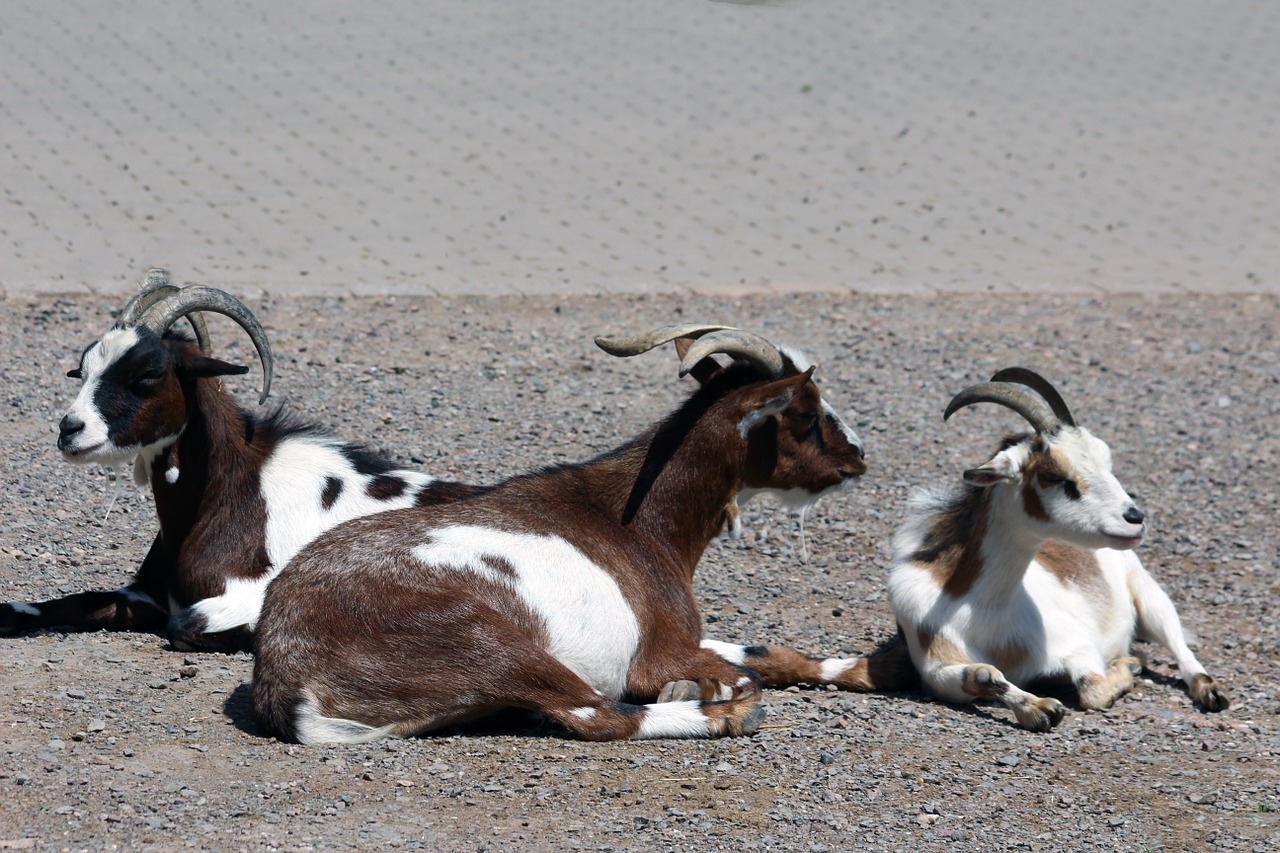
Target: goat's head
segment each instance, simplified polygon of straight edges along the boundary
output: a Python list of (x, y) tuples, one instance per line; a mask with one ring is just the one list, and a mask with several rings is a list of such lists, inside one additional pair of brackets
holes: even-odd
[(1030, 370), (1014, 367), (997, 372), (990, 381), (969, 387), (955, 396), (946, 409), (944, 420), (961, 408), (981, 401), (1000, 404), (1018, 413), (1030, 423), (1035, 432), (1007, 439), (999, 451), (983, 466), (963, 472), (966, 483), (980, 488), (1007, 487), (1034, 529), (1047, 537), (1086, 547), (1126, 549), (1136, 546), (1145, 534), (1144, 515), (1113, 473), (1110, 447), (1081, 426), (1077, 426), (1062, 397), (1047, 380)]
[[(128, 303), (109, 332), (82, 352), (79, 366), (67, 375), (83, 381), (78, 395), (60, 423), (58, 445), (65, 458), (73, 462), (115, 465), (175, 440), (188, 418), (188, 388), (194, 379), (246, 373), (249, 368), (210, 358), (206, 326), (198, 311), (222, 313), (246, 329), (263, 364), (264, 380), (260, 404), (267, 398), (274, 366), (265, 331), (245, 305), (219, 289), (200, 286), (180, 288), (170, 285), (163, 270), (151, 270), (141, 291)], [(196, 343), (170, 330), (175, 322), (186, 315), (196, 332)]]
[[(826, 493), (848, 487), (866, 470), (862, 441), (824, 399), (812, 378), (814, 369), (795, 352), (780, 349), (758, 335), (727, 327), (695, 324), (669, 326), (630, 338), (596, 338), (596, 345), (615, 356), (633, 356), (674, 340), (681, 361), (680, 376), (692, 375), (703, 387), (702, 391), (732, 412), (736, 425), (736, 440), (744, 446), (743, 498), (760, 491), (770, 491), (792, 506), (808, 506)], [(725, 366), (712, 357), (718, 353), (734, 359)]]

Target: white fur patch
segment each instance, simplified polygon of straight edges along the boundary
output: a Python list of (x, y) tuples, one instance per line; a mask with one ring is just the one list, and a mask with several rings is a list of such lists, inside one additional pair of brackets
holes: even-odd
[(746, 658), (746, 646), (728, 643), (711, 639), (703, 639), (700, 644), (701, 648), (712, 651), (727, 662), (737, 665), (744, 665)]
[[(260, 490), (266, 505), (265, 543), (268, 557), (276, 574), (305, 545), (321, 533), (344, 521), (382, 511), (412, 506), (418, 493), (435, 479), (418, 471), (392, 471), (386, 473), (407, 482), (405, 490), (391, 500), (380, 500), (370, 497), (366, 490), (374, 476), (358, 473), (339, 449), (338, 442), (328, 437), (303, 435), (290, 438), (279, 445), (263, 466), (260, 477)], [(340, 481), (342, 489), (330, 509), (323, 508), (322, 495), (330, 476)]]
[(821, 665), (820, 674), (820, 678), (824, 683), (832, 681), (857, 664), (859, 660), (858, 658), (848, 659), (830, 658), (823, 661)]
[(171, 466), (165, 470), (165, 480), (170, 484), (174, 484), (178, 481), (180, 473), (179, 468)]
[(851, 445), (861, 448), (863, 446), (860, 438), (854, 430), (839, 416), (831, 405), (826, 400), (822, 400), (822, 406), (824, 415), (834, 422), (837, 427)]
[(255, 629), (269, 581), (279, 572), (272, 572), (254, 579), (226, 578), (223, 594), (203, 599), (195, 603), (189, 610), (203, 617), (206, 623), (204, 630), (209, 633), (221, 632), (242, 626)]
[[(613, 577), (566, 541), (554, 536), (513, 533), (492, 528), (457, 525), (430, 531), (430, 541), (411, 549), (415, 559), (442, 570), (472, 572), (512, 589), (544, 623), (548, 640), (547, 651), (592, 687), (615, 699), (623, 696), (628, 671), (639, 647), (640, 633), (636, 618)], [(485, 564), (486, 559), (501, 560), (512, 568), (514, 577)]]
[(638, 730), (633, 737), (637, 739), (668, 738), (698, 738), (711, 736), (709, 726), (699, 701), (682, 701), (647, 705)]
[(573, 709), (569, 712), (574, 716), (583, 720), (589, 720), (595, 717), (598, 711), (593, 707), (585, 706)]
[(15, 611), (24, 614), (34, 616), (40, 616), (40, 612), (38, 608), (28, 604), (20, 602), (8, 602), (7, 605)]
[(366, 743), (384, 738), (393, 732), (393, 726), (374, 727), (351, 720), (321, 716), (314, 702), (309, 699), (300, 702), (297, 709), (296, 726), (298, 741), (303, 744), (334, 743)]

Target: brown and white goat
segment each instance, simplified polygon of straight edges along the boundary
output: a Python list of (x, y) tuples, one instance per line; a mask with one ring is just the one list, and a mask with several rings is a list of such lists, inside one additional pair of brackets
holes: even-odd
[[(258, 627), (253, 695), (254, 714), (265, 731), (286, 739), (311, 742), (364, 742), (391, 735), (410, 736), (510, 707), (536, 711), (586, 739), (748, 735), (764, 716), (757, 675), (700, 646), (702, 624), (692, 590), (693, 571), (709, 541), (736, 517), (736, 497), (745, 489), (803, 493), (811, 498), (845, 487), (865, 470), (857, 437), (826, 409), (811, 376), (760, 337), (721, 327), (673, 326), (627, 340), (597, 340), (610, 353), (630, 356), (677, 339), (683, 356), (681, 374), (692, 372), (702, 385), (678, 410), (636, 439), (594, 460), (514, 477), (464, 502), (389, 512), (347, 522), (305, 546), (268, 590)], [(715, 352), (736, 357), (726, 368), (710, 357)]]
[(1130, 689), (1142, 664), (1129, 653), (1134, 636), (1163, 644), (1172, 652), (1193, 699), (1209, 712), (1227, 708), (1228, 700), (1188, 647), (1173, 603), (1133, 552), (1145, 534), (1144, 515), (1113, 474), (1109, 446), (1076, 424), (1060, 395), (1044, 378), (1024, 368), (1010, 368), (957, 394), (943, 417), (973, 403), (990, 402), (1012, 408), (1032, 425), (1034, 432), (1009, 438), (983, 466), (964, 472), (964, 487), (916, 494), (894, 542), (895, 557), (888, 584), (892, 607), (917, 669), (931, 692), (954, 703), (996, 698), (1012, 709), (1021, 727), (1044, 732), (1061, 722), (1065, 709), (1057, 699), (1037, 697), (1018, 686), (1040, 680), (1070, 680), (1084, 709), (1106, 708)]
[[(0, 636), (58, 626), (82, 630), (166, 630), (176, 648), (248, 649), (267, 584), (303, 545), (325, 529), (358, 515), (457, 498), (478, 490), (474, 487), (438, 481), (418, 471), (396, 470), (388, 462), (276, 412), (261, 418), (249, 413), (222, 390), (220, 376), (247, 373), (247, 368), (211, 358), (201, 310), (225, 314), (245, 329), (255, 346), (265, 371), (261, 404), (269, 393), (274, 364), (265, 332), (246, 306), (224, 292), (207, 286), (173, 287), (162, 270), (154, 270), (109, 331), (83, 352), (79, 366), (67, 375), (83, 380), (81, 390), (60, 424), (58, 447), (69, 462), (116, 466), (133, 462), (136, 482), (151, 485), (161, 529), (131, 583), (117, 590), (87, 592), (45, 602), (0, 604)], [(193, 322), (198, 344), (170, 329), (184, 314)]]

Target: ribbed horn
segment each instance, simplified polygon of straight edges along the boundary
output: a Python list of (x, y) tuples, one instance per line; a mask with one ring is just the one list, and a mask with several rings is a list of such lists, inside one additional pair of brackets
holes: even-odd
[[(141, 289), (126, 305), (119, 314), (116, 323), (122, 327), (134, 326), (142, 314), (158, 301), (181, 290), (170, 284), (168, 271), (161, 268), (150, 268)], [(192, 327), (198, 344), (202, 352), (207, 356), (211, 354), (211, 346), (206, 323), (198, 312), (186, 316)]]
[(944, 421), (962, 407), (981, 402), (995, 403), (1015, 411), (1030, 423), (1037, 433), (1051, 434), (1057, 431), (1061, 424), (1044, 400), (1014, 385), (1001, 382), (986, 382), (973, 385), (961, 391), (951, 400), (944, 413)]
[(264, 403), (269, 395), (273, 372), (273, 358), (265, 331), (250, 310), (236, 298), (217, 288), (206, 286), (188, 286), (152, 305), (139, 319), (139, 324), (144, 325), (161, 335), (180, 317), (194, 311), (208, 311), (221, 314), (232, 319), (246, 331), (257, 350), (263, 369), (264, 379), (259, 404)]
[(1010, 367), (1001, 370), (991, 377), (991, 382), (1009, 382), (1021, 384), (1037, 392), (1048, 404), (1060, 422), (1067, 426), (1076, 426), (1075, 420), (1061, 395), (1047, 379), (1032, 370), (1022, 367)]
[(737, 329), (728, 328), (713, 332), (701, 337), (689, 348), (681, 362), (679, 375), (686, 376), (700, 360), (715, 353), (721, 353), (746, 360), (760, 368), (773, 378), (781, 377), (784, 366), (783, 357), (775, 346), (757, 334)]
[(620, 357), (629, 357), (641, 354), (666, 343), (681, 338), (697, 338), (707, 333), (732, 328), (720, 325), (692, 324), (678, 324), (665, 326), (650, 332), (628, 337), (613, 338), (601, 336), (595, 338), (596, 345), (609, 354)]

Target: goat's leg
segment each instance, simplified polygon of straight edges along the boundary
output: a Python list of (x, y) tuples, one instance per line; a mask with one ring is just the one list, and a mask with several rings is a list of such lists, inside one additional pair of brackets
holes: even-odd
[(1131, 689), (1134, 683), (1135, 676), (1141, 672), (1141, 662), (1135, 657), (1126, 657), (1115, 659), (1101, 673), (1094, 671), (1072, 676), (1078, 691), (1081, 708), (1095, 710), (1108, 708), (1118, 699)]
[[(508, 707), (524, 708), (558, 722), (576, 736), (593, 741), (657, 738), (700, 738), (751, 734), (765, 715), (757, 695), (722, 701), (693, 700), (639, 705), (613, 700), (590, 686), (556, 658), (512, 634), (504, 651), (489, 650), (484, 677), (451, 685), (439, 674), (459, 674), (456, 665), (439, 671), (437, 661), (406, 654), (403, 661), (426, 663), (420, 672), (411, 666), (387, 667), (385, 671), (360, 673), (361, 688), (341, 694), (331, 688), (322, 702), (308, 691), (284, 687), (293, 678), (279, 679), (271, 673), (278, 665), (259, 657), (254, 690), (255, 713), (265, 728), (308, 742), (362, 742), (389, 735), (411, 736)], [(292, 698), (280, 700), (282, 686)], [(297, 721), (291, 727), (280, 721)]]
[(1137, 628), (1139, 637), (1159, 643), (1167, 648), (1175, 657), (1181, 678), (1187, 685), (1192, 699), (1207, 711), (1220, 711), (1229, 707), (1229, 699), (1213, 678), (1209, 676), (1187, 644), (1181, 623), (1173, 603), (1157, 581), (1139, 564), (1130, 568), (1127, 577), (1129, 591), (1137, 613)]
[(627, 692), (632, 698), (647, 699), (657, 696), (659, 702), (693, 698), (704, 700), (752, 697), (758, 702), (762, 695), (760, 682), (756, 673), (730, 661), (709, 649), (696, 647), (691, 649), (665, 650), (659, 654), (639, 654), (628, 673)]
[(43, 629), (59, 628), (80, 631), (104, 630), (153, 632), (162, 629), (168, 617), (165, 575), (168, 562), (158, 533), (131, 584), (114, 590), (91, 591), (42, 602), (24, 603), (18, 602), (0, 603), (0, 636), (11, 636)]
[(963, 663), (930, 664), (927, 660), (921, 676), (928, 687), (937, 695), (951, 702), (964, 703), (980, 698), (998, 699), (1011, 709), (1022, 727), (1032, 731), (1045, 732), (1050, 730), (1062, 720), (1066, 710), (1060, 701), (1049, 697), (1038, 697), (1014, 685), (994, 666), (984, 663)]
[(61, 628), (79, 631), (109, 630), (118, 631), (158, 631), (167, 622), (167, 613), (150, 596), (134, 585), (120, 589), (80, 593), (57, 599), (33, 603), (12, 602), (0, 604), (0, 636), (10, 636), (50, 628)]
[(747, 646), (706, 639), (702, 641), (702, 647), (713, 651), (728, 662), (744, 666), (757, 672), (764, 687), (778, 688), (801, 684), (834, 685), (842, 690), (861, 691), (905, 689), (917, 681), (906, 644), (898, 636), (870, 655), (852, 658), (827, 658), (811, 657), (787, 647), (755, 645)]
[(256, 578), (229, 578), (225, 580), (221, 594), (202, 598), (191, 606), (175, 612), (168, 622), (166, 633), (173, 646), (180, 650), (227, 651), (252, 650), (252, 630), (249, 626), (256, 624), (265, 595), (266, 588), (275, 573), (268, 573)]

